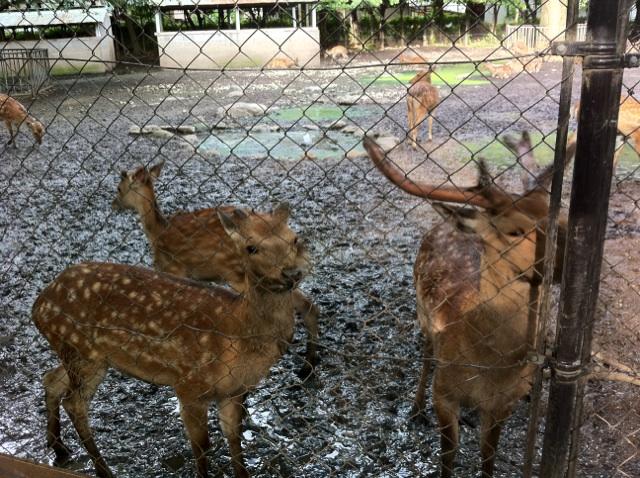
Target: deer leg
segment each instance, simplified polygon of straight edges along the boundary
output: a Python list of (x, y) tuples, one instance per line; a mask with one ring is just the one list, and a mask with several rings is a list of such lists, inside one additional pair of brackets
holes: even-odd
[(493, 477), (495, 458), (502, 426), (502, 424), (510, 414), (508, 410), (500, 410), (496, 411), (481, 411), (481, 446), (482, 468), (482, 478), (488, 478)]
[(69, 363), (66, 367), (69, 379), (69, 392), (62, 400), (63, 407), (69, 416), (78, 434), (83, 445), (89, 454), (95, 466), (97, 476), (101, 478), (113, 478), (113, 475), (97, 447), (89, 424), (88, 411), (89, 404), (98, 386), (104, 378), (107, 368), (105, 364), (90, 362), (83, 363)]
[(181, 399), (180, 400), (180, 413), (191, 444), (196, 463), (198, 478), (206, 478), (208, 475), (208, 469), (206, 453), (210, 448), (210, 444), (208, 432), (208, 407), (209, 403), (204, 401), (198, 401), (194, 402)]
[(221, 428), (228, 442), (231, 454), (234, 470), (234, 474), (235, 478), (248, 478), (249, 474), (246, 469), (242, 453), (241, 440), (242, 424), (242, 420), (245, 414), (245, 410), (243, 404), (246, 394), (222, 400), (218, 403), (219, 413), (218, 411)]
[(9, 140), (7, 143), (7, 145), (11, 145), (13, 143), (15, 147), (15, 141), (14, 143), (15, 138), (14, 136), (13, 127), (11, 121), (7, 120), (5, 120), (5, 124), (9, 132)]
[(60, 408), (62, 399), (69, 391), (69, 378), (63, 366), (59, 366), (45, 373), (43, 380), (45, 391), (45, 400), (47, 411), (47, 446), (53, 450), (56, 456), (54, 463), (55, 466), (64, 466), (68, 461), (71, 455), (71, 451), (63, 442), (61, 438), (60, 413)]
[(296, 289), (293, 293), (293, 306), (296, 312), (301, 315), (305, 324), (307, 330), (308, 336), (305, 358), (305, 363), (298, 373), (299, 377), (303, 379), (307, 378), (313, 373), (314, 369), (318, 362), (317, 346), (319, 334), (318, 321), (319, 310), (317, 306), (310, 301), (301, 291)]
[(409, 134), (408, 132), (411, 147), (415, 149), (417, 147), (416, 140), (417, 136), (417, 132), (415, 129), (415, 114), (413, 102), (413, 98), (409, 95), (407, 99), (408, 123)]
[(425, 399), (426, 387), (431, 365), (429, 358), (432, 354), (432, 346), (428, 339), (425, 338), (423, 344), (422, 371), (418, 382), (416, 394), (411, 412), (411, 417), (419, 421), (426, 420), (425, 409)]
[(432, 136), (433, 116), (432, 118), (431, 113), (428, 113), (428, 141), (431, 142), (432, 142), (433, 139)]
[(455, 404), (448, 401), (442, 397), (434, 396), (434, 406), (439, 422), (441, 438), (441, 478), (451, 478), (453, 471), (454, 460), (458, 445), (459, 435), (459, 404)]

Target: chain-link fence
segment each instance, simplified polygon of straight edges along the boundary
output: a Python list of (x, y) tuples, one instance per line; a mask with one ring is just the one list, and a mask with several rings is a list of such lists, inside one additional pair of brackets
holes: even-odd
[[(0, 2), (0, 51), (47, 49), (49, 88), (20, 104), (0, 90), (0, 117), (7, 125), (0, 148), (1, 317), (0, 326), (0, 454), (93, 475), (130, 477), (165, 476), (242, 476), (448, 476), (564, 476), (639, 476), (640, 380), (639, 203), (640, 199), (638, 69), (625, 69), (617, 127), (609, 120), (617, 114), (616, 71), (636, 65), (637, 7), (624, 0), (463, 1), (261, 1), (154, 0), (130, 2)], [(25, 465), (0, 458), (0, 468), (17, 473)], [(604, 214), (609, 200), (607, 228), (597, 226), (598, 212)], [(614, 127), (620, 139), (613, 154)]]

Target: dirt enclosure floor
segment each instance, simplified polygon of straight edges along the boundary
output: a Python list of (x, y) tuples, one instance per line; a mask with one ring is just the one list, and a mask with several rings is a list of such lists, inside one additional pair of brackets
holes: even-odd
[[(549, 62), (535, 75), (524, 74), (507, 81), (487, 78), (467, 66), (442, 66), (435, 82), (443, 99), (435, 114), (434, 142), (422, 144), (427, 154), (413, 152), (406, 141), (406, 88), (413, 71), (408, 67), (365, 67), (364, 61), (344, 70), (191, 72), (134, 69), (107, 76), (57, 79), (51, 92), (29, 105), (32, 112), (48, 126), (44, 144), (35, 150), (25, 131), (18, 138), (18, 149), (0, 146), (0, 385), (0, 452), (50, 463), (54, 457), (46, 450), (42, 374), (57, 361), (29, 319), (31, 306), (38, 293), (66, 266), (85, 260), (151, 265), (150, 249), (135, 216), (111, 211), (120, 170), (165, 160), (166, 164), (158, 184), (158, 202), (165, 213), (231, 203), (265, 210), (286, 199), (292, 206), (292, 225), (309, 240), (314, 268), (301, 287), (321, 307), (321, 362), (313, 379), (302, 383), (295, 373), (302, 363), (306, 335), (299, 324), (290, 350), (249, 398), (244, 444), (249, 469), (253, 476), (348, 477), (393, 477), (438, 476), (439, 435), (429, 402), (430, 424), (415, 424), (408, 417), (420, 368), (421, 339), (416, 322), (412, 268), (421, 235), (442, 221), (429, 204), (398, 191), (373, 169), (360, 144), (362, 129), (396, 145), (390, 154), (417, 177), (471, 185), (477, 173), (470, 157), (485, 156), (498, 185), (519, 193), (521, 168), (495, 138), (530, 129), (540, 162), (550, 160), (558, 108), (560, 63)], [(91, 419), (97, 442), (117, 477), (194, 476), (194, 462), (171, 390), (146, 384), (111, 371), (92, 402)], [(626, 152), (614, 180), (594, 348), (638, 370), (640, 366), (639, 225), (640, 177), (637, 158)], [(578, 477), (640, 476), (640, 401), (633, 385), (602, 381), (587, 384)], [(496, 477), (512, 477), (521, 475), (529, 404), (523, 401), (509, 420), (501, 437)], [(478, 432), (472, 416), (462, 424), (457, 476), (477, 476), (479, 463)], [(215, 476), (230, 476), (230, 457), (212, 409), (209, 426), (213, 445), (209, 460)], [(65, 415), (63, 421), (64, 435), (75, 450), (72, 468), (92, 474), (93, 468)], [(255, 103), (236, 115), (227, 109), (234, 102)], [(625, 83), (632, 86), (640, 79), (639, 72), (626, 72)], [(573, 98), (579, 96), (579, 73)]]

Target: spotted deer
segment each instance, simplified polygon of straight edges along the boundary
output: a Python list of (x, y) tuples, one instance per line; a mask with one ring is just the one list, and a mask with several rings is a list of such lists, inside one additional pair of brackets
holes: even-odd
[(413, 51), (409, 51), (403, 53), (399, 55), (398, 60), (401, 64), (423, 64), (427, 63), (427, 59), (419, 53), (411, 52)]
[(229, 445), (235, 477), (248, 477), (241, 446), (244, 396), (263, 379), (285, 350), (293, 334), (293, 291), (308, 271), (309, 262), (304, 245), (287, 225), (289, 206), (280, 205), (270, 214), (249, 213), (243, 210), (228, 208), (217, 211), (220, 223), (236, 251), (236, 259), (244, 264), (243, 291), (240, 295), (226, 289), (135, 266), (104, 263), (85, 263), (68, 268), (46, 287), (34, 303), (32, 315), (35, 324), (59, 357), (61, 364), (44, 375), (47, 416), (47, 443), (55, 452), (57, 466), (68, 461), (71, 451), (63, 442), (60, 433), (60, 403), (69, 416), (100, 477), (113, 478), (112, 473), (96, 446), (88, 419), (89, 403), (109, 368), (151, 383), (173, 387), (180, 404), (180, 412), (196, 461), (198, 478), (208, 477), (206, 452), (210, 447), (207, 425), (208, 407), (213, 400), (217, 403), (220, 425)]
[(293, 59), (285, 56), (279, 56), (272, 59), (267, 63), (266, 68), (271, 69), (284, 69), (293, 68), (299, 65), (296, 63), (298, 62), (297, 58)]
[(347, 61), (349, 58), (349, 53), (347, 48), (341, 45), (336, 45), (333, 47), (325, 50), (325, 56), (330, 58), (333, 61), (337, 63), (343, 61)]
[[(141, 167), (129, 172), (122, 171), (117, 195), (112, 204), (113, 210), (135, 210), (138, 215), (152, 250), (154, 267), (161, 271), (198, 280), (226, 283), (239, 293), (245, 291), (244, 262), (234, 246), (232, 239), (226, 232), (221, 222), (219, 213), (234, 210), (229, 206), (177, 213), (167, 218), (162, 213), (157, 203), (154, 188), (154, 183), (161, 173), (164, 163), (160, 163), (148, 169)], [(319, 332), (318, 327), (319, 309), (300, 291), (296, 289), (293, 293), (294, 310), (303, 317), (309, 336), (304, 364), (299, 373), (300, 378), (308, 378), (318, 361), (317, 346)]]
[(431, 80), (432, 69), (427, 70), (420, 70), (411, 80), (411, 84), (408, 89), (407, 96), (408, 123), (410, 143), (413, 148), (417, 148), (418, 144), (418, 135), (420, 127), (425, 118), (428, 118), (428, 141), (432, 141), (432, 133), (433, 119), (432, 114), (439, 102), (439, 96), (438, 89), (432, 85)]
[(484, 67), (488, 70), (491, 77), (498, 79), (507, 79), (515, 73), (511, 63), (499, 64), (493, 64), (488, 62), (483, 63)]
[[(0, 120), (4, 121), (10, 137), (7, 144), (16, 146), (15, 139), (19, 131), (20, 126), (24, 123), (30, 129), (35, 140), (39, 144), (41, 144), (45, 129), (42, 123), (29, 114), (25, 107), (17, 100), (5, 94), (0, 94)], [(15, 133), (13, 129), (14, 124), (16, 126)]]
[[(541, 173), (535, 187), (520, 196), (509, 194), (494, 186), (484, 164), (480, 164), (480, 179), (477, 186), (468, 188), (451, 187), (411, 180), (386, 157), (382, 149), (367, 136), (363, 145), (376, 166), (392, 183), (410, 194), (442, 203), (433, 203), (434, 208), (447, 220), (423, 237), (414, 266), (414, 277), (417, 300), (417, 319), (425, 339), (422, 370), (412, 413), (418, 417), (424, 409), (425, 389), (433, 357), (434, 369), (432, 395), (441, 435), (441, 477), (451, 478), (459, 436), (458, 420), (461, 407), (477, 409), (481, 419), (482, 476), (492, 477), (501, 428), (516, 402), (528, 393), (535, 366), (526, 360), (533, 339), (528, 332), (531, 287), (540, 277), (533, 271), (536, 260), (536, 242), (544, 239), (544, 220), (548, 211), (548, 195), (545, 189), (551, 178), (551, 167)], [(559, 252), (563, 251), (566, 226), (563, 220), (559, 231)], [(555, 274), (558, 279), (562, 261), (559, 254)], [(471, 207), (455, 207), (444, 203), (467, 203)]]

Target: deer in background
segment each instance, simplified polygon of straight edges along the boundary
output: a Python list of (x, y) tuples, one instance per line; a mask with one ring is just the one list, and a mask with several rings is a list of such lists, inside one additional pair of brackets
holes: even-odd
[[(623, 136), (624, 140), (631, 146), (640, 158), (640, 102), (632, 96), (621, 97), (617, 125), (618, 134)], [(613, 158), (613, 168), (616, 169), (622, 155), (624, 148), (621, 146), (617, 148)], [(578, 119), (580, 110), (580, 103), (578, 100), (574, 105), (572, 111), (572, 119)]]
[[(227, 283), (237, 292), (244, 292), (246, 284), (243, 258), (238, 252), (220, 220), (220, 212), (227, 212), (235, 209), (229, 206), (177, 213), (167, 218), (162, 213), (157, 203), (154, 188), (154, 183), (161, 173), (164, 163), (160, 163), (148, 169), (141, 167), (130, 172), (122, 171), (117, 195), (112, 204), (113, 210), (133, 210), (137, 212), (143, 228), (152, 249), (154, 266), (157, 270), (197, 280)], [(305, 324), (309, 335), (304, 364), (298, 374), (303, 379), (308, 377), (317, 363), (318, 321), (319, 309), (300, 291), (296, 289), (293, 293), (294, 310), (300, 314)]]
[(347, 61), (349, 58), (349, 53), (347, 48), (341, 45), (337, 45), (333, 47), (325, 50), (325, 56), (330, 58), (334, 62), (338, 63), (342, 61)]
[(410, 143), (413, 148), (417, 148), (418, 144), (417, 140), (420, 126), (424, 120), (428, 117), (428, 142), (432, 141), (432, 131), (433, 121), (432, 114), (439, 102), (439, 96), (438, 89), (432, 85), (431, 80), (432, 69), (427, 70), (420, 70), (411, 80), (407, 95), (408, 122)]
[(285, 56), (279, 56), (272, 59), (267, 63), (266, 68), (271, 69), (286, 69), (293, 68), (298, 66), (298, 62), (297, 58), (293, 59)]
[(62, 465), (69, 459), (70, 449), (63, 443), (60, 433), (60, 403), (64, 407), (101, 478), (114, 477), (94, 441), (88, 418), (90, 401), (109, 368), (115, 368), (126, 374), (154, 384), (172, 386), (179, 400), (181, 416), (193, 449), (199, 478), (208, 477), (206, 452), (210, 448), (207, 420), (209, 402), (217, 401), (220, 425), (229, 445), (236, 478), (248, 477), (242, 454), (241, 441), (244, 396), (262, 380), (286, 349), (293, 335), (293, 291), (308, 271), (309, 260), (304, 246), (287, 224), (289, 207), (281, 204), (270, 214), (249, 213), (240, 209), (226, 208), (217, 211), (220, 223), (245, 271), (243, 294), (139, 267), (104, 263), (85, 263), (68, 268), (46, 287), (33, 304), (32, 319), (61, 360), (61, 365), (47, 372), (44, 377), (47, 417), (47, 443), (55, 452), (57, 465)]
[[(10, 136), (9, 140), (7, 144), (16, 146), (15, 139), (19, 131), (20, 127), (24, 122), (31, 131), (36, 143), (41, 144), (45, 129), (42, 123), (29, 114), (25, 107), (17, 100), (5, 94), (0, 94), (0, 120), (4, 121)], [(13, 128), (14, 124), (16, 127), (15, 134)]]
[[(469, 204), (477, 208), (457, 207), (438, 203), (433, 205), (447, 220), (424, 236), (414, 266), (414, 277), (417, 300), (417, 318), (425, 339), (423, 365), (413, 409), (413, 415), (420, 415), (424, 407), (426, 385), (432, 360), (435, 366), (433, 381), (433, 404), (439, 423), (441, 438), (441, 477), (451, 478), (459, 439), (458, 417), (462, 406), (479, 410), (481, 422), (482, 477), (493, 477), (494, 461), (502, 425), (508, 418), (515, 403), (528, 393), (535, 366), (525, 360), (533, 345), (529, 330), (530, 292), (540, 277), (535, 271), (537, 241), (544, 241), (544, 220), (548, 212), (548, 195), (545, 189), (551, 179), (552, 165), (540, 174), (535, 188), (519, 196), (509, 194), (494, 186), (484, 164), (480, 162), (480, 179), (477, 186), (468, 188), (424, 183), (408, 179), (372, 139), (365, 137), (364, 146), (377, 168), (394, 184), (410, 194), (435, 201)], [(555, 279), (559, 278), (566, 230), (565, 222), (561, 220)], [(572, 155), (576, 146), (570, 145)]]

